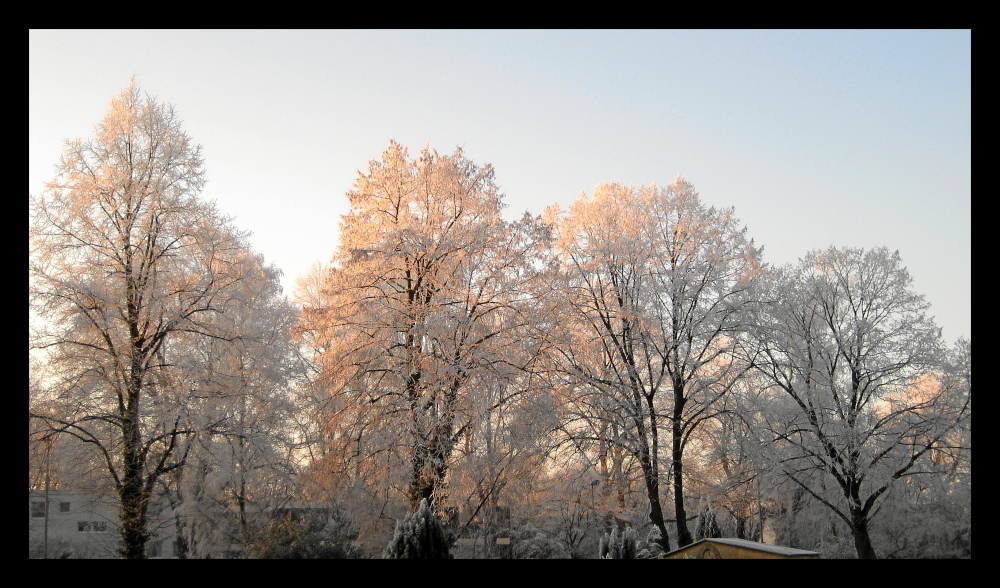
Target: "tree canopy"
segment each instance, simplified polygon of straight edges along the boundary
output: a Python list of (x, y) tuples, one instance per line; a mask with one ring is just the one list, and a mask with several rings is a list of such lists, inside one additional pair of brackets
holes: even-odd
[(140, 92), (134, 81), (113, 100), (92, 138), (67, 141), (53, 181), (29, 199), (29, 485), (106, 492), (117, 498), (119, 555), (142, 559), (156, 534), (175, 537), (176, 556), (450, 558), (454, 556), (647, 558), (711, 535), (771, 541), (842, 557), (971, 557), (971, 341), (946, 346), (897, 251), (830, 246), (783, 267), (771, 268), (733, 209), (712, 206), (680, 175), (664, 187), (601, 183), (568, 206), (508, 219), (493, 166), (472, 162), (461, 148), (443, 155), (427, 145), (414, 156), (395, 140), (355, 178), (331, 262), (301, 278), (297, 304), (282, 296), (279, 270), (251, 248), (250, 237), (203, 196), (205, 170), (200, 147), (186, 134), (173, 107)]

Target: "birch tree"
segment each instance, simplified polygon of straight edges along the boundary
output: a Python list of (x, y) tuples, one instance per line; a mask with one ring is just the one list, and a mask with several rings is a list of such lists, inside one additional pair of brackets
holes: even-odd
[(149, 534), (148, 511), (154, 486), (161, 477), (182, 467), (196, 424), (196, 397), (210, 392), (200, 389), (187, 367), (187, 349), (206, 338), (229, 342), (239, 338), (217, 318), (235, 310), (237, 300), (253, 294), (251, 284), (271, 284), (274, 276), (261, 280), (261, 266), (247, 245), (247, 235), (239, 231), (213, 205), (198, 198), (205, 181), (201, 150), (183, 130), (173, 107), (141, 94), (134, 81), (113, 100), (93, 139), (68, 141), (54, 181), (29, 202), (29, 304), (31, 351), (38, 359), (43, 392), (32, 401), (28, 416), (50, 435), (72, 436), (94, 450), (102, 462), (119, 498), (122, 554), (128, 558), (143, 558)]

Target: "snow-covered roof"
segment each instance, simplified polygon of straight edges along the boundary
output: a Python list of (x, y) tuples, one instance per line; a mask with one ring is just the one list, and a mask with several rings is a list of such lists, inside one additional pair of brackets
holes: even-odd
[(764, 552), (789, 557), (818, 556), (818, 552), (768, 544), (747, 540), (731, 538), (706, 538), (672, 551), (666, 556), (690, 549), (705, 542), (727, 545), (740, 548)]
[(819, 552), (810, 551), (799, 549), (734, 538), (713, 538), (704, 540), (750, 549), (785, 555), (815, 555)]

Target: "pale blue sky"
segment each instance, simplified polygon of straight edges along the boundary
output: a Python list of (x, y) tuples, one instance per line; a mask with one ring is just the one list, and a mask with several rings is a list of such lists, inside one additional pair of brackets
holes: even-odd
[(425, 143), (443, 153), (462, 145), (474, 162), (493, 164), (511, 216), (558, 202), (565, 206), (601, 181), (665, 185), (681, 172), (711, 206), (733, 206), (772, 265), (792, 262), (810, 250), (832, 245), (897, 248), (948, 340), (971, 335), (971, 31), (505, 31), (112, 31), (29, 31), (29, 193), (37, 193), (52, 175), (65, 138), (89, 137), (109, 103), (134, 74), (143, 91), (175, 105), (188, 133), (204, 148), (208, 180), (204, 195), (253, 233), (253, 246), (284, 271), (286, 292), (314, 261), (327, 261), (337, 243), (337, 223), (356, 175), (395, 138), (416, 153)]

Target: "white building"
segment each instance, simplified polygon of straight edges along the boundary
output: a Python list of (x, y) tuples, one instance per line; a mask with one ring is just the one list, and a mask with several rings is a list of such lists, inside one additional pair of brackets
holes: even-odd
[[(116, 496), (97, 496), (75, 491), (49, 490), (47, 506), (45, 490), (29, 490), (29, 558), (119, 558), (118, 500)], [(174, 556), (174, 536), (164, 536), (170, 527), (166, 526), (151, 538), (147, 546), (147, 556), (157, 558)]]

